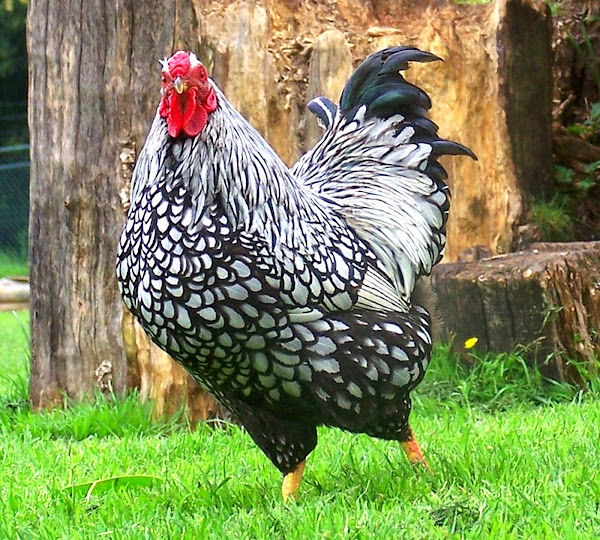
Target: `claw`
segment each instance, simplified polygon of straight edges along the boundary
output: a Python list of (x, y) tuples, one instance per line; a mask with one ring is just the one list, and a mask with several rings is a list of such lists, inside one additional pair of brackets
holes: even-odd
[(282, 486), (282, 493), (284, 501), (286, 501), (291, 497), (295, 500), (299, 499), (298, 498), (297, 490), (301, 482), (302, 476), (305, 466), (305, 461), (301, 461), (297, 466), (295, 470), (285, 475)]

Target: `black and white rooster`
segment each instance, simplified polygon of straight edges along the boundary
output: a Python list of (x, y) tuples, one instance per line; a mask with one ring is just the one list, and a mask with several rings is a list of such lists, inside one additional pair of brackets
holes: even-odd
[(317, 426), (324, 425), (400, 441), (411, 463), (427, 463), (409, 426), (410, 393), (423, 378), (432, 350), (427, 311), (410, 303), (416, 278), (429, 273), (443, 255), (450, 197), (445, 172), (436, 159), (444, 153), (474, 156), (466, 147), (437, 137), (437, 126), (427, 118), (429, 96), (401, 76), (410, 61), (431, 62), (438, 57), (411, 47), (392, 47), (373, 54), (360, 65), (343, 90), (339, 108), (321, 97), (309, 104), (326, 128), (323, 138), (289, 170), (259, 133), (231, 106), (193, 53), (179, 51), (162, 63), (162, 95), (158, 111), (134, 171), (129, 215), (121, 235), (117, 261), (117, 274), (123, 299), (155, 343), (168, 352), (231, 411), (284, 476), (283, 496), (296, 495), (307, 456), (317, 444)]

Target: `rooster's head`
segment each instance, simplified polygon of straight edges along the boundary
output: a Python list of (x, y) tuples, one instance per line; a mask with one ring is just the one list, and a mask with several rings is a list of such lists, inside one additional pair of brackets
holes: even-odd
[(207, 70), (194, 54), (183, 51), (178, 51), (167, 60), (161, 61), (162, 71), (162, 95), (159, 110), (160, 116), (166, 119), (169, 133), (173, 138), (183, 134), (192, 137), (198, 135), (204, 128), (208, 120), (208, 114), (214, 111), (217, 106), (217, 100), (214, 89), (209, 80)]

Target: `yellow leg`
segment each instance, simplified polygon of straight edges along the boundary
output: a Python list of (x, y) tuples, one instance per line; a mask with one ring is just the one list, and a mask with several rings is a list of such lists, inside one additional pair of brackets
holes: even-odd
[(282, 486), (282, 492), (284, 501), (287, 501), (290, 496), (297, 500), (298, 496), (296, 492), (301, 482), (302, 476), (305, 466), (305, 461), (300, 462), (295, 470), (285, 475)]
[(403, 450), (404, 450), (409, 462), (414, 465), (418, 464), (423, 466), (431, 473), (432, 471), (420, 447), (418, 442), (415, 437), (411, 429), (409, 427), (409, 439), (406, 441), (401, 443)]

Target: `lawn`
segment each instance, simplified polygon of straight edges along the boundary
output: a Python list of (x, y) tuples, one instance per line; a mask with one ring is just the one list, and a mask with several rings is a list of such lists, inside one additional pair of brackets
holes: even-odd
[[(595, 386), (585, 394), (563, 385), (549, 385), (525, 371), (517, 355), (488, 359), (473, 370), (462, 369), (444, 347), (439, 349), (432, 369), (415, 400), (413, 424), (436, 475), (410, 469), (399, 445), (322, 428), (318, 447), (309, 459), (299, 503), (284, 503), (280, 496), (280, 475), (239, 427), (217, 428), (203, 425), (191, 432), (183, 421), (156, 425), (149, 420), (149, 408), (139, 405), (135, 396), (120, 400), (97, 398), (94, 403), (40, 414), (31, 413), (26, 400), (27, 378), (26, 335), (22, 329), (26, 314), (0, 314), (2, 386), (0, 400), (0, 538), (162, 538), (266, 538), (271, 539), (340, 538), (474, 539), (491, 538), (597, 538), (600, 527), (600, 433), (600, 393)], [(86, 495), (64, 487), (114, 476), (147, 474), (158, 478), (150, 487), (133, 486)]]
[(25, 259), (0, 251), (0, 278), (6, 277), (25, 276), (28, 274), (28, 264)]

